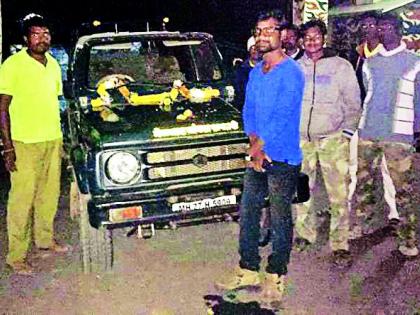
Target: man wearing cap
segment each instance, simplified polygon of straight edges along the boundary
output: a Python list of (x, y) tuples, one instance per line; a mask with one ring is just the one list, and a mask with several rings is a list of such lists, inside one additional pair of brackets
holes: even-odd
[(249, 72), (253, 69), (260, 59), (259, 53), (256, 49), (255, 44), (255, 39), (252, 35), (247, 42), (247, 50), (249, 54), (248, 58), (237, 67), (235, 75), (235, 90), (237, 97), (236, 103), (241, 109), (244, 103), (245, 97), (246, 86), (247, 86), (249, 76)]
[(28, 275), (33, 272), (31, 267), (25, 259), (33, 236), (35, 245), (38, 249), (47, 250), (51, 252), (66, 252), (68, 248), (57, 244), (53, 237), (53, 222), (57, 209), (60, 186), (62, 136), (60, 124), (59, 107), (58, 97), (61, 93), (62, 88), (60, 67), (56, 60), (47, 52), (50, 47), (51, 35), (44, 19), (38, 15), (32, 14), (23, 19), (24, 39), (28, 47), (6, 59), (0, 69), (0, 127), (4, 149), (2, 153), (6, 168), (10, 173), (11, 187), (8, 199), (7, 219), (9, 246), (6, 262), (16, 273)]

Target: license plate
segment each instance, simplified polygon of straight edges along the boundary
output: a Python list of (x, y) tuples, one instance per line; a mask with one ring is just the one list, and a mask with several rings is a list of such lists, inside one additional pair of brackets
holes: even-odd
[(228, 196), (223, 196), (211, 199), (205, 199), (197, 201), (176, 203), (172, 205), (172, 212), (184, 212), (197, 210), (208, 209), (225, 206), (234, 205), (236, 204), (236, 195), (226, 195)]

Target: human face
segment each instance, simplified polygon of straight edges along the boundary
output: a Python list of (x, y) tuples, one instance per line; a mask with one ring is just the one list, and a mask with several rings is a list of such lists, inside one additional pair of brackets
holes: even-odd
[(372, 39), (376, 39), (378, 38), (377, 27), (377, 22), (375, 18), (371, 17), (368, 17), (360, 21), (359, 28), (360, 34), (362, 38), (367, 40)]
[(294, 30), (286, 29), (285, 36), (282, 41), (282, 44), (286, 51), (294, 51), (297, 47), (297, 42), (298, 38), (296, 33)]
[(303, 36), (303, 41), (306, 52), (313, 54), (322, 51), (324, 43), (324, 37), (318, 27), (312, 27), (305, 31), (305, 32)]
[(258, 51), (263, 54), (277, 50), (282, 48), (281, 42), (281, 38), (279, 28), (279, 21), (273, 18), (269, 18), (269, 19), (258, 22), (256, 27), (254, 31), (254, 35), (256, 40), (256, 46)]
[(401, 38), (396, 21), (388, 20), (379, 20), (377, 25), (377, 29), (380, 42), (386, 46), (392, 44), (396, 44), (400, 42)]
[(251, 47), (249, 51), (250, 59), (254, 62), (256, 62), (260, 59), (260, 55), (255, 45), (251, 46)]
[(38, 54), (44, 54), (49, 50), (51, 42), (51, 35), (48, 28), (44, 27), (32, 26), (29, 31), (28, 35), (25, 38), (26, 44), (27, 42), (28, 49), (31, 53)]

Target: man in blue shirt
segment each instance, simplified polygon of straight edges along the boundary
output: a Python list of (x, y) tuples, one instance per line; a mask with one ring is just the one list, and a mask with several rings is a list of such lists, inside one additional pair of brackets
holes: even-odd
[(272, 252), (268, 259), (265, 277), (262, 287), (262, 297), (271, 300), (281, 300), (292, 246), (292, 225), (291, 202), (296, 190), (297, 180), (302, 159), (302, 155), (299, 143), (299, 127), (304, 84), (304, 77), (300, 68), (293, 59), (288, 57), (283, 51), (280, 29), (281, 13), (277, 11), (271, 11), (260, 14), (258, 18), (255, 33), (257, 50), (263, 55), (263, 61), (257, 64), (250, 74), (243, 113), (245, 131), (249, 137), (251, 146), (249, 151), (250, 161), (245, 175), (241, 209), (239, 248), (240, 260), (238, 269), (232, 280), (222, 284), (218, 284), (217, 287), (230, 290), (248, 286), (261, 285), (258, 273), (261, 259), (258, 248), (261, 209), (264, 205), (265, 197), (269, 195), (270, 203), (272, 238)]

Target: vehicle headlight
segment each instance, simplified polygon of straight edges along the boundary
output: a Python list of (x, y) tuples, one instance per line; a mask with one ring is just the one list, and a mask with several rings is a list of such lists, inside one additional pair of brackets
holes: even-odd
[(106, 166), (105, 167), (108, 178), (114, 182), (118, 184), (127, 184), (140, 175), (140, 163), (136, 157), (132, 154), (127, 152), (118, 152), (111, 155), (106, 162)]

